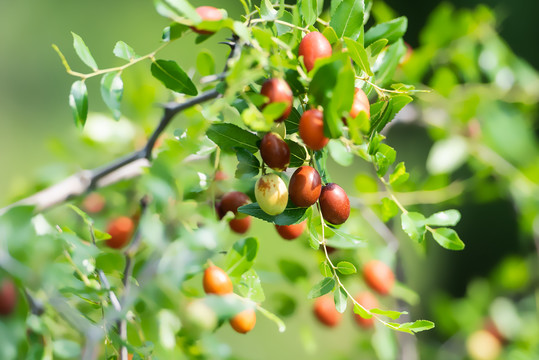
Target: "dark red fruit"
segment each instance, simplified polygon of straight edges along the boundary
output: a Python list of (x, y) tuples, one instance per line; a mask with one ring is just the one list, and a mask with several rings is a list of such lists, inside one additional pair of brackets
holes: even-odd
[(260, 150), (261, 156), (266, 165), (274, 170), (279, 171), (284, 171), (288, 166), (290, 162), (290, 152), (288, 144), (277, 134), (272, 132), (268, 132), (263, 138), (260, 144)]
[[(366, 309), (370, 310), (374, 308), (378, 308), (378, 301), (374, 295), (367, 291), (365, 291), (358, 294), (353, 298)], [(373, 327), (375, 319), (373, 318), (366, 319), (355, 313), (354, 314), (354, 318), (358, 325), (366, 329)]]
[(363, 91), (363, 90), (359, 88), (355, 88), (355, 93), (352, 106), (350, 113), (350, 116), (353, 118), (357, 117), (360, 112), (363, 111), (366, 113), (368, 118), (370, 117), (370, 104), (367, 96)]
[(12, 280), (8, 279), (4, 279), (0, 285), (0, 315), (5, 316), (12, 314), (15, 309), (17, 302), (17, 290), (15, 285)]
[(308, 33), (301, 41), (299, 47), (298, 56), (303, 56), (303, 60), (306, 68), (310, 72), (314, 67), (315, 63), (317, 59), (324, 58), (331, 56), (332, 52), (331, 44), (329, 42), (321, 33), (316, 31)]
[(322, 189), (319, 201), (322, 214), (325, 220), (332, 224), (337, 225), (344, 223), (348, 219), (350, 212), (350, 204), (349, 199), (345, 191), (338, 185), (334, 183), (329, 183), (321, 188)]
[(380, 294), (385, 295), (389, 294), (394, 284), (395, 280), (394, 274), (390, 267), (384, 263), (378, 260), (371, 260), (363, 266), (363, 276), (365, 281), (372, 289), (376, 291)]
[(291, 200), (296, 206), (303, 207), (308, 207), (314, 204), (320, 196), (321, 190), (322, 189), (320, 176), (317, 170), (309, 166), (300, 166), (294, 173), (290, 179), (289, 186), (289, 195)]
[(317, 298), (314, 304), (313, 311), (318, 320), (323, 324), (329, 327), (335, 327), (340, 321), (342, 316), (343, 315), (336, 310), (334, 301), (332, 297), (327, 295)]
[(286, 103), (287, 105), (281, 116), (274, 120), (277, 122), (280, 122), (286, 119), (289, 115), (291, 111), (293, 102), (293, 94), (288, 84), (285, 80), (278, 78), (273, 78), (265, 81), (261, 89), (261, 94), (265, 96), (269, 99), (264, 105), (265, 106), (271, 103), (282, 102)]
[(245, 194), (241, 192), (234, 191), (228, 193), (223, 196), (220, 202), (217, 206), (217, 213), (220, 219), (224, 217), (229, 210), (235, 214), (235, 218), (230, 221), (229, 225), (232, 230), (237, 233), (243, 234), (249, 229), (251, 221), (250, 217), (244, 214), (238, 213), (237, 209), (242, 206), (250, 203), (249, 197)]
[(316, 151), (321, 149), (327, 144), (329, 140), (324, 134), (324, 130), (323, 113), (317, 109), (312, 109), (303, 113), (300, 119), (299, 128), (299, 134), (305, 145), (311, 149)]
[(306, 220), (298, 224), (288, 225), (275, 225), (275, 227), (277, 231), (281, 237), (287, 240), (292, 240), (298, 238), (304, 232), (306, 225)]
[(124, 216), (115, 219), (110, 222), (107, 228), (107, 233), (112, 237), (106, 240), (106, 245), (110, 247), (110, 248), (119, 249), (125, 246), (130, 240), (132, 236), (134, 230), (135, 224), (131, 218)]
[[(222, 12), (218, 9), (214, 7), (210, 6), (202, 6), (197, 8), (196, 7), (196, 11), (203, 21), (217, 21), (222, 20), (223, 16)], [(205, 35), (213, 34), (213, 31), (203, 30), (197, 29), (195, 26), (190, 28), (197, 33)]]
[(211, 265), (205, 270), (203, 278), (203, 285), (204, 291), (208, 294), (225, 295), (233, 292), (233, 285), (227, 273), (220, 268), (214, 265)]
[(251, 216), (246, 216), (248, 217), (237, 219), (232, 219), (229, 223), (230, 229), (239, 234), (243, 234), (247, 232), (249, 230), (251, 222)]
[(233, 329), (237, 332), (243, 334), (247, 333), (253, 329), (256, 323), (256, 312), (252, 309), (246, 309), (236, 315), (230, 319), (230, 324)]

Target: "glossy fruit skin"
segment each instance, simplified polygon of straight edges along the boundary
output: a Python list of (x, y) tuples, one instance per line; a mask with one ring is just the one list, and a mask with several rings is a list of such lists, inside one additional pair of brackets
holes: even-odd
[(290, 150), (288, 144), (277, 134), (272, 132), (268, 132), (262, 139), (260, 145), (260, 150), (261, 156), (266, 165), (274, 170), (279, 171), (284, 171), (289, 166), (290, 162)]
[(293, 94), (288, 84), (285, 80), (278, 78), (272, 78), (265, 81), (261, 89), (261, 94), (265, 96), (269, 99), (264, 105), (265, 106), (271, 103), (282, 102), (286, 103), (287, 106), (280, 117), (274, 120), (277, 122), (281, 122), (287, 118), (290, 114), (292, 108), (293, 100)]
[(332, 297), (327, 295), (316, 298), (313, 308), (313, 311), (318, 320), (324, 325), (330, 327), (334, 327), (338, 325), (343, 315), (336, 310), (334, 301)]
[(247, 215), (238, 213), (237, 209), (242, 206), (250, 203), (251, 202), (248, 196), (241, 192), (233, 191), (226, 194), (222, 197), (220, 202), (218, 206), (219, 208), (219, 214), (220, 218), (224, 217), (228, 211), (232, 212), (236, 215), (235, 219), (245, 218)]
[(248, 217), (237, 219), (232, 219), (229, 223), (231, 230), (239, 234), (243, 234), (247, 232), (249, 230), (251, 223), (251, 216), (246, 216)]
[(363, 265), (363, 276), (365, 281), (369, 287), (377, 292), (382, 295), (386, 295), (390, 293), (395, 281), (395, 277), (393, 272), (389, 266), (382, 262), (378, 260), (372, 260)]
[(12, 280), (8, 279), (4, 279), (0, 285), (0, 316), (7, 316), (12, 314), (16, 307), (18, 298), (17, 294), (17, 290), (15, 285)]
[(230, 324), (233, 329), (237, 332), (243, 334), (247, 333), (253, 329), (256, 323), (256, 315), (255, 310), (251, 309), (246, 309), (236, 315), (230, 319)]
[[(354, 298), (358, 303), (368, 310), (370, 310), (374, 308), (378, 308), (379, 304), (377, 299), (371, 292), (367, 291), (363, 291), (356, 295)], [(366, 329), (372, 328), (374, 326), (375, 318), (366, 319), (355, 313), (353, 313), (354, 318), (357, 324), (363, 328)]]
[(331, 56), (332, 52), (331, 45), (324, 35), (319, 32), (314, 31), (306, 35), (301, 41), (299, 47), (298, 56), (303, 56), (304, 63), (307, 70), (310, 71), (314, 68), (315, 63), (317, 59), (324, 58)]
[(258, 179), (255, 185), (255, 197), (261, 209), (269, 215), (277, 215), (283, 212), (287, 205), (288, 197), (288, 190), (283, 180), (275, 174), (266, 174)]
[(316, 203), (320, 196), (322, 188), (321, 178), (317, 170), (309, 166), (300, 166), (293, 174), (290, 179), (289, 186), (289, 193), (291, 201), (297, 206), (302, 207), (308, 207)]
[(304, 231), (306, 227), (306, 221), (297, 224), (287, 225), (279, 225), (275, 224), (275, 227), (277, 231), (282, 238), (286, 240), (292, 240), (298, 238)]
[(115, 219), (110, 222), (107, 228), (107, 233), (111, 235), (111, 238), (106, 240), (106, 245), (111, 248), (118, 249), (123, 248), (130, 240), (132, 236), (134, 229), (135, 225), (134, 221), (130, 217), (122, 216)]
[(220, 268), (214, 265), (210, 265), (204, 272), (203, 279), (203, 287), (206, 294), (226, 295), (232, 293), (233, 289), (233, 285), (231, 280), (226, 272)]
[(328, 222), (334, 225), (339, 225), (343, 223), (348, 219), (350, 212), (350, 201), (345, 191), (338, 185), (334, 183), (328, 183), (327, 185), (323, 186), (319, 200), (322, 214), (324, 219)]
[(306, 146), (313, 150), (319, 150), (323, 148), (329, 142), (329, 138), (325, 137), (324, 132), (324, 128), (323, 113), (317, 109), (312, 109), (303, 113), (300, 119), (299, 126), (299, 134)]
[[(223, 16), (222, 12), (218, 9), (214, 7), (210, 6), (201, 6), (195, 9), (198, 14), (202, 19), (204, 21), (217, 21), (222, 20)], [(204, 30), (200, 30), (195, 27), (191, 27), (192, 30), (198, 34), (207, 35), (213, 34), (213, 31)]]
[(370, 105), (369, 100), (367, 96), (362, 89), (358, 88), (355, 88), (355, 92), (352, 107), (350, 111), (350, 116), (353, 118), (357, 117), (360, 112), (363, 111), (366, 113), (368, 118), (370, 118)]

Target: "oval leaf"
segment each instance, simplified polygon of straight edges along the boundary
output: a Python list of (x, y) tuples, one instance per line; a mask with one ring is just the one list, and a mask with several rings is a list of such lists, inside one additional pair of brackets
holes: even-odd
[(335, 279), (330, 277), (327, 277), (315, 285), (313, 287), (309, 293), (307, 297), (310, 299), (316, 298), (326, 294), (333, 290), (334, 286), (335, 286)]
[(432, 233), (435, 240), (443, 247), (450, 250), (460, 250), (464, 249), (465, 245), (459, 237), (457, 233), (453, 230), (449, 228), (437, 228), (439, 229), (434, 229)]
[(337, 269), (341, 274), (346, 275), (353, 274), (357, 272), (357, 270), (355, 266), (351, 263), (346, 261), (340, 261), (337, 265)]
[(250, 215), (265, 221), (279, 225), (289, 225), (298, 223), (304, 220), (307, 216), (307, 208), (303, 208), (295, 206), (290, 200), (287, 206), (281, 214), (274, 216), (269, 215), (263, 211), (257, 203), (253, 203), (239, 207), (238, 212)]
[(425, 218), (422, 214), (415, 212), (410, 212), (401, 214), (401, 222), (402, 228), (408, 235), (411, 239), (420, 243), (423, 241), (426, 230), (425, 225)]
[(334, 299), (336, 310), (340, 313), (344, 313), (347, 307), (347, 298), (348, 298), (347, 294), (343, 288), (339, 286), (339, 288), (334, 294)]
[(72, 31), (73, 41), (74, 39), (73, 46), (76, 52), (79, 57), (84, 63), (95, 71), (98, 67), (88, 48), (80, 36), (73, 32)]
[(168, 88), (174, 91), (193, 96), (199, 94), (194, 84), (189, 77), (180, 67), (176, 62), (167, 60), (157, 60), (151, 64), (151, 72), (153, 76), (164, 84)]
[(211, 124), (206, 133), (209, 139), (213, 141), (222, 151), (229, 152), (233, 152), (235, 148), (242, 148), (254, 154), (259, 150), (258, 147), (259, 137), (250, 132), (232, 124), (224, 123)]
[(226, 272), (232, 277), (238, 277), (240, 276), (251, 268), (258, 252), (259, 244), (257, 239), (253, 237), (238, 240), (227, 254), (226, 261)]
[(364, 42), (365, 46), (368, 46), (378, 40), (383, 39), (387, 39), (389, 45), (395, 42), (401, 38), (406, 31), (407, 27), (407, 17), (400, 17), (384, 23), (382, 23), (372, 27), (365, 33)]
[(87, 89), (84, 81), (79, 80), (73, 83), (70, 93), (69, 98), (69, 104), (72, 110), (76, 126), (84, 127), (87, 118), (88, 108), (88, 100)]
[(138, 58), (138, 56), (131, 47), (124, 42), (122, 41), (118, 41), (115, 46), (113, 50), (114, 55), (119, 58), (121, 58), (128, 61), (131, 61), (137, 58)]
[(103, 99), (105, 103), (109, 108), (112, 112), (115, 119), (118, 120), (121, 115), (120, 109), (120, 105), (123, 93), (123, 83), (119, 72), (113, 72), (105, 74), (102, 78), (101, 83), (101, 94)]
[(330, 25), (335, 31), (338, 37), (341, 38), (345, 36), (356, 40), (359, 36), (363, 28), (364, 10), (364, 0), (342, 0), (331, 17)]
[(428, 217), (425, 222), (427, 225), (440, 226), (454, 226), (460, 221), (461, 215), (458, 210), (451, 209), (446, 211), (438, 212)]

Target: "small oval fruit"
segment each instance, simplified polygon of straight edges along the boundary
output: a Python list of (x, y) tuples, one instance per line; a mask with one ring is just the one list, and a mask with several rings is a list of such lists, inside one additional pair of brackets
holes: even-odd
[(16, 286), (12, 280), (8, 279), (4, 279), (0, 286), (0, 315), (7, 316), (13, 313), (17, 304), (17, 299), (18, 299)]
[(317, 109), (312, 109), (303, 113), (300, 119), (299, 126), (299, 134), (306, 146), (313, 150), (319, 150), (323, 148), (329, 142), (329, 138), (325, 137), (324, 132), (324, 128), (323, 113)]
[(395, 281), (395, 277), (393, 272), (389, 266), (382, 262), (378, 260), (372, 260), (363, 265), (363, 276), (365, 281), (368, 285), (370, 287), (377, 292), (382, 295), (387, 295), (391, 290), (393, 286)]
[(235, 214), (235, 219), (239, 219), (244, 218), (247, 216), (246, 214), (238, 213), (237, 209), (242, 206), (250, 203), (249, 197), (245, 194), (241, 192), (235, 191), (231, 191), (233, 192), (229, 192), (222, 197), (219, 206), (219, 212), (220, 218), (224, 217), (229, 210)]
[(277, 215), (283, 212), (287, 205), (288, 197), (288, 190), (283, 180), (275, 174), (266, 174), (258, 179), (255, 185), (255, 197), (261, 209), (269, 215)]
[(338, 185), (334, 183), (329, 183), (322, 187), (321, 194), (319, 199), (322, 215), (326, 221), (334, 225), (339, 225), (343, 223), (348, 219), (350, 212), (350, 201), (345, 191)]
[(256, 323), (256, 312), (252, 309), (246, 309), (236, 315), (230, 319), (230, 324), (233, 329), (237, 332), (243, 334), (247, 333), (253, 329)]
[(297, 224), (287, 225), (279, 225), (275, 224), (275, 227), (277, 231), (281, 237), (287, 240), (292, 240), (298, 238), (304, 231), (306, 227), (306, 221)]
[[(378, 301), (372, 293), (368, 291), (363, 291), (355, 296), (354, 299), (367, 310), (370, 310), (374, 308), (378, 308)], [(374, 318), (364, 318), (354, 312), (354, 318), (357, 324), (366, 329), (373, 327), (375, 320)]]
[(283, 171), (287, 168), (290, 163), (290, 150), (288, 144), (277, 134), (272, 132), (268, 132), (262, 139), (260, 145), (260, 153), (262, 158), (266, 165), (274, 170), (279, 171)]
[(285, 80), (278, 78), (273, 78), (265, 81), (261, 89), (261, 94), (267, 97), (268, 101), (264, 104), (263, 108), (264, 107), (272, 103), (281, 102), (286, 103), (286, 107), (283, 112), (281, 116), (276, 119), (275, 118), (275, 122), (281, 122), (286, 119), (289, 115), (291, 111), (293, 102), (293, 94), (288, 84)]
[(112, 220), (109, 224), (107, 228), (107, 233), (112, 237), (106, 240), (106, 245), (111, 248), (119, 249), (125, 246), (130, 240), (132, 236), (134, 229), (135, 225), (134, 221), (130, 218), (125, 216), (121, 216)]
[(500, 341), (493, 335), (489, 332), (485, 330), (478, 330), (469, 336), (466, 341), (466, 348), (469, 355), (471, 359), (476, 360), (494, 360), (499, 358), (502, 348)]
[[(198, 14), (202, 19), (204, 21), (220, 21), (223, 17), (223, 13), (218, 9), (214, 7), (210, 6), (201, 6), (195, 9)], [(198, 27), (194, 26), (190, 28), (195, 32), (199, 34), (205, 35), (209, 35), (214, 33), (213, 31), (197, 29)]]
[(83, 201), (82, 206), (83, 210), (91, 214), (100, 213), (98, 212), (102, 211), (105, 206), (106, 202), (105, 198), (100, 194), (95, 192), (93, 192), (85, 197)]
[(223, 295), (227, 294), (232, 293), (233, 289), (233, 285), (231, 280), (226, 272), (220, 268), (214, 265), (210, 265), (204, 272), (203, 279), (203, 287), (206, 294), (210, 294)]
[(243, 234), (247, 232), (249, 230), (251, 222), (251, 216), (246, 216), (248, 217), (236, 219), (232, 219), (229, 223), (231, 230), (239, 234)]
[(322, 185), (320, 176), (317, 170), (310, 166), (300, 166), (293, 174), (290, 179), (289, 186), (289, 192), (291, 201), (297, 206), (302, 207), (308, 207), (314, 204), (319, 198), (321, 193)]
[(327, 295), (316, 298), (314, 305), (313, 311), (318, 320), (324, 325), (330, 327), (334, 327), (339, 324), (342, 314), (337, 311), (335, 305), (334, 301), (332, 297)]
[(331, 56), (332, 52), (331, 45), (324, 35), (319, 32), (314, 31), (306, 35), (301, 41), (299, 47), (298, 56), (303, 56), (304, 63), (307, 70), (310, 71), (314, 68), (315, 63), (317, 59), (324, 58)]
[(364, 111), (369, 119), (370, 115), (370, 105), (369, 100), (367, 96), (363, 90), (359, 88), (355, 88), (355, 92), (352, 107), (350, 111), (350, 116), (353, 118), (357, 117), (360, 112)]

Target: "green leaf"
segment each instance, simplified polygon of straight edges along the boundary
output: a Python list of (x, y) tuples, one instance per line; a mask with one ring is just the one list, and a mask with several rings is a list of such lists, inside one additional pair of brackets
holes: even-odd
[(437, 228), (439, 229), (434, 229), (432, 233), (435, 240), (443, 247), (449, 250), (460, 250), (464, 249), (465, 245), (454, 230), (449, 228)]
[(196, 64), (198, 72), (203, 76), (207, 76), (215, 73), (215, 63), (212, 55), (209, 51), (205, 50), (202, 50), (198, 55), (196, 60)]
[(398, 207), (394, 201), (388, 198), (384, 198), (380, 201), (382, 202), (381, 208), (382, 220), (385, 222), (389, 221), (392, 218), (397, 215), (399, 211)]
[(235, 173), (235, 177), (239, 179), (249, 179), (254, 177), (258, 175), (260, 171), (261, 166), (259, 160), (251, 153), (244, 148), (238, 148), (236, 152), (238, 163)]
[(206, 133), (209, 139), (219, 146), (222, 151), (229, 152), (233, 152), (235, 148), (243, 148), (254, 154), (259, 150), (258, 147), (259, 137), (254, 134), (235, 125), (227, 123), (213, 123), (208, 129)]
[[(289, 69), (285, 73), (285, 81), (287, 82), (290, 87), (292, 91), (294, 96), (299, 96), (303, 95), (306, 91), (301, 79), (301, 77), (298, 72), (299, 71)], [(295, 108), (292, 108), (292, 112), (297, 111)], [(289, 117), (292, 115), (290, 113)], [(298, 122), (299, 120), (299, 115), (298, 117)]]
[(365, 33), (364, 42), (365, 46), (368, 46), (377, 41), (383, 39), (387, 39), (389, 45), (393, 44), (403, 36), (407, 29), (407, 17), (400, 17), (384, 23), (382, 23), (372, 27)]
[(238, 212), (250, 215), (265, 221), (279, 225), (289, 225), (298, 223), (304, 220), (307, 216), (306, 212), (308, 208), (302, 208), (295, 206), (290, 200), (282, 214), (274, 216), (269, 215), (264, 212), (257, 203), (253, 203), (246, 205), (242, 206), (238, 208)]
[(314, 24), (315, 23), (318, 16), (318, 4), (319, 0), (301, 0), (300, 7), (301, 11), (300, 12), (303, 18), (306, 25), (309, 26)]
[(55, 356), (56, 357), (64, 359), (79, 358), (81, 354), (81, 349), (78, 343), (71, 340), (63, 339), (55, 340), (52, 345), (52, 349)]
[[(385, 39), (381, 39), (374, 42), (367, 47), (366, 46), (366, 51), (369, 55), (370, 60), (376, 59), (377, 55), (385, 48), (389, 40)], [(370, 63), (372, 64), (375, 62), (371, 61)]]
[(406, 95), (397, 95), (390, 98), (389, 101), (383, 101), (375, 103), (371, 107), (371, 118), (372, 124), (371, 123), (370, 135), (374, 132), (381, 132), (385, 127), (395, 116), (402, 108), (413, 100), (410, 96)]
[(359, 315), (363, 318), (368, 319), (372, 318), (373, 315), (367, 310), (365, 309), (361, 306), (356, 303), (354, 303), (353, 311), (354, 313)]
[(231, 294), (229, 295), (220, 295), (206, 294), (202, 301), (209, 307), (213, 310), (219, 319), (228, 319), (234, 316), (245, 309), (252, 308), (254, 304), (249, 303), (237, 296)]
[(326, 38), (329, 42), (332, 45), (336, 43), (339, 39), (336, 34), (334, 29), (330, 27), (326, 27), (323, 31), (322, 33)]
[(227, 254), (226, 259), (226, 272), (232, 277), (239, 277), (251, 268), (258, 252), (259, 244), (258, 240), (253, 237), (248, 237), (237, 241), (232, 248)]
[(395, 330), (412, 334), (423, 331), (432, 329), (435, 326), (433, 322), (425, 320), (418, 320), (414, 322), (409, 322), (401, 324), (395, 323), (386, 323), (386, 326), (394, 330)]
[[(287, 25), (279, 23), (275, 23), (275, 27), (277, 31), (277, 36), (281, 36), (295, 29)], [(293, 15), (289, 12), (288, 11), (284, 11), (282, 15), (277, 17), (282, 21), (289, 23), (294, 23)]]
[(346, 292), (345, 291), (342, 287), (339, 287), (334, 293), (334, 298), (335, 306), (336, 310), (340, 313), (344, 313), (347, 307), (347, 301), (348, 297)]
[(308, 273), (304, 266), (300, 263), (294, 260), (282, 259), (278, 261), (278, 266), (283, 276), (287, 278), (290, 282), (294, 283), (299, 280), (307, 277)]
[(196, 87), (189, 77), (180, 67), (175, 61), (163, 60), (157, 60), (151, 63), (151, 72), (154, 77), (160, 81), (168, 88), (174, 91), (194, 96), (198, 94)]
[(78, 126), (84, 127), (87, 118), (88, 110), (88, 98), (87, 89), (84, 81), (80, 80), (74, 82), (71, 88), (69, 99), (69, 104), (71, 108), (74, 117), (75, 123)]
[(408, 235), (411, 239), (420, 243), (423, 241), (426, 230), (425, 225), (425, 218), (422, 214), (415, 212), (410, 212), (401, 214), (401, 222), (402, 228)]
[(373, 76), (373, 72), (371, 70), (367, 53), (362, 45), (356, 41), (345, 37), (344, 40), (345, 43), (351, 58), (359, 67), (363, 71), (369, 76)]
[(375, 308), (368, 310), (373, 314), (375, 314), (385, 316), (390, 318), (394, 320), (398, 319), (401, 315), (405, 315), (409, 313), (406, 311), (398, 312), (400, 311), (384, 310), (376, 308)]
[(331, 16), (330, 25), (335, 31), (339, 38), (346, 37), (356, 40), (359, 36), (363, 28), (364, 10), (364, 0), (342, 0)]
[(406, 170), (404, 162), (400, 162), (395, 168), (395, 169), (391, 175), (390, 174), (389, 180), (390, 184), (394, 186), (397, 185), (404, 183), (409, 177), (409, 173), (406, 172)]
[(267, 21), (272, 21), (276, 19), (278, 11), (274, 9), (272, 4), (270, 0), (262, 0), (260, 6), (260, 17), (263, 19)]
[(265, 297), (259, 276), (258, 275), (255, 270), (252, 268), (242, 274), (240, 281), (238, 285), (238, 290), (240, 295), (255, 302), (259, 303), (264, 301)]
[(165, 27), (162, 34), (162, 40), (165, 42), (169, 42), (179, 38), (188, 30), (191, 28), (183, 24), (178, 23), (174, 23), (169, 26)]
[(161, 0), (168, 6), (180, 16), (184, 16), (195, 23), (195, 24), (200, 23), (202, 19), (193, 6), (186, 0)]
[(353, 249), (365, 246), (365, 241), (359, 237), (337, 229), (332, 227), (331, 231), (335, 234), (333, 237), (326, 239), (326, 243), (332, 247), (342, 249)]
[(332, 291), (335, 286), (335, 279), (331, 277), (327, 277), (315, 285), (313, 287), (307, 295), (308, 299), (311, 299), (319, 297), (328, 293)]
[(392, 78), (399, 63), (402, 57), (406, 53), (407, 49), (402, 39), (400, 39), (393, 44), (389, 46), (388, 50), (384, 54), (382, 62), (379, 67), (375, 72), (376, 82), (379, 85), (383, 87), (392, 81)]
[(113, 52), (116, 57), (121, 58), (128, 61), (131, 61), (139, 57), (135, 52), (129, 45), (122, 41), (118, 41), (115, 45)]
[(391, 165), (395, 161), (396, 155), (395, 150), (386, 144), (381, 143), (379, 146), (374, 159), (377, 166), (377, 173), (379, 177), (383, 177)]
[(328, 183), (332, 182), (331, 179), (329, 172), (327, 170), (326, 165), (328, 154), (328, 150), (326, 146), (322, 149), (314, 152), (314, 154), (316, 165), (315, 169), (319, 169), (319, 174), (323, 183)]
[(79, 57), (84, 63), (95, 71), (98, 67), (88, 48), (80, 36), (73, 32), (72, 31), (73, 41), (74, 39), (73, 46), (76, 52)]
[(322, 276), (327, 277), (332, 277), (333, 275), (332, 269), (329, 264), (327, 260), (325, 260), (319, 264), (319, 269)]
[(260, 313), (261, 313), (267, 318), (277, 324), (278, 328), (281, 333), (285, 331), (286, 330), (286, 326), (284, 322), (277, 316), (266, 309), (261, 307), (262, 306), (258, 306), (257, 308)]
[(307, 223), (309, 231), (309, 246), (315, 250), (317, 250), (320, 248), (319, 235), (316, 226), (321, 223), (321, 220), (319, 216), (315, 217), (312, 216), (312, 209), (308, 217)]
[(440, 226), (455, 226), (459, 222), (461, 218), (461, 213), (457, 210), (452, 209), (449, 210), (438, 212), (428, 217), (425, 221), (425, 225)]
[(290, 162), (289, 166), (290, 168), (299, 167), (303, 165), (307, 157), (307, 153), (304, 146), (301, 145), (296, 142), (293, 141), (288, 139), (285, 139), (285, 141), (289, 147), (290, 151)]
[(350, 151), (343, 143), (343, 142), (337, 139), (331, 139), (328, 144), (329, 153), (335, 162), (342, 166), (346, 167), (352, 165), (354, 159), (354, 155)]
[(101, 94), (103, 99), (105, 103), (112, 112), (115, 119), (118, 120), (121, 115), (120, 108), (120, 104), (122, 99), (123, 91), (123, 83), (119, 72), (111, 72), (106, 74), (102, 77), (101, 84)]
[(351, 263), (346, 261), (340, 261), (337, 265), (337, 269), (340, 273), (344, 275), (348, 275), (356, 273), (357, 271), (356, 267)]
[(301, 116), (298, 111), (294, 108), (292, 108), (291, 112), (287, 119), (285, 119), (286, 131), (287, 134), (292, 134), (298, 132), (299, 127), (299, 123)]

